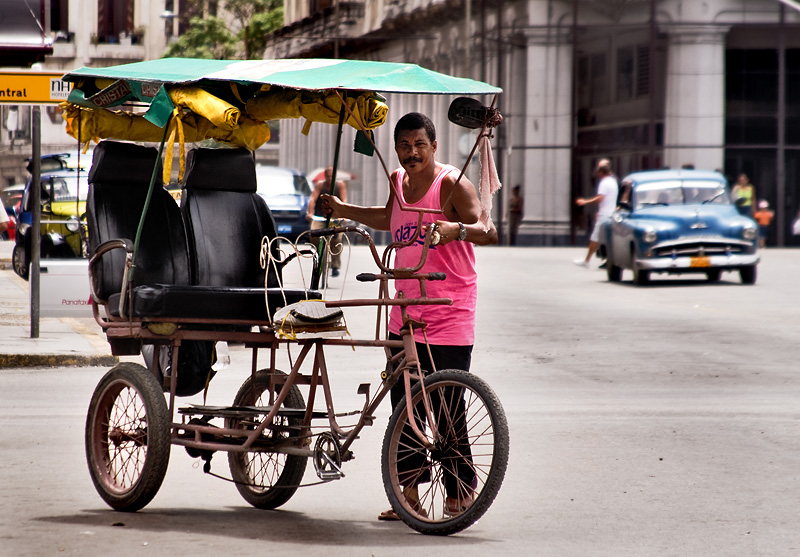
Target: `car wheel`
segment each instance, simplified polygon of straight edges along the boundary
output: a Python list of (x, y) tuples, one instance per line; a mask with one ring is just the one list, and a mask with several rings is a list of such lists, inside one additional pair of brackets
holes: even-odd
[(749, 285), (755, 284), (757, 277), (757, 273), (756, 266), (748, 266), (739, 268), (739, 271), (742, 283)]
[(27, 281), (29, 278), (29, 271), (30, 267), (25, 257), (25, 253), (24, 249), (20, 249), (20, 245), (15, 245), (12, 252), (12, 260), (15, 273)]
[(709, 282), (717, 282), (720, 280), (721, 274), (721, 270), (717, 269), (713, 270), (711, 270), (706, 272), (707, 277)]

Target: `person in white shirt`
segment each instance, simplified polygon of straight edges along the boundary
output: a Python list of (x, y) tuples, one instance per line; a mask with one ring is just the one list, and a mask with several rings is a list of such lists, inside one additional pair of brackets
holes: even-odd
[(597, 218), (591, 235), (586, 258), (573, 260), (575, 264), (582, 267), (588, 267), (591, 259), (598, 247), (599, 231), (602, 224), (611, 217), (617, 204), (618, 188), (618, 183), (611, 170), (610, 160), (606, 159), (600, 159), (597, 164), (595, 174), (599, 180), (597, 195), (591, 198), (578, 198), (575, 203), (579, 206), (585, 206), (591, 204), (598, 204)]

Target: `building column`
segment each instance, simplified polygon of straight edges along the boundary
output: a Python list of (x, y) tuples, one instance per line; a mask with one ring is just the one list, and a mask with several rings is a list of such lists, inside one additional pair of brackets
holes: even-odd
[[(518, 81), (517, 75), (510, 75), (510, 96), (520, 95), (507, 110), (522, 117), (522, 131), (513, 135), (522, 140), (522, 146), (515, 142), (510, 170), (519, 170), (524, 193), (524, 221), (518, 234), (530, 237), (534, 243), (563, 244), (569, 233), (570, 209), (572, 102), (572, 49), (568, 27), (553, 27), (549, 29), (525, 29), (525, 72)], [(514, 85), (514, 81), (525, 83), (521, 91)], [(516, 182), (507, 184), (508, 194)], [(522, 161), (518, 158), (516, 154), (522, 154)]]
[(664, 140), (665, 146), (664, 153), (665, 165), (671, 168), (679, 168), (685, 164), (692, 164), (699, 169), (716, 169), (724, 166), (725, 85), (725, 38), (729, 27), (698, 25), (668, 28), (668, 41)]

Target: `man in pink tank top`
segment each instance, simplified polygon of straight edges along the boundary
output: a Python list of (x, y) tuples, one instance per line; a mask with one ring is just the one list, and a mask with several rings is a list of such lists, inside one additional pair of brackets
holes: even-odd
[[(421, 332), (415, 331), (419, 359), (423, 370), (458, 369), (469, 371), (474, 337), (477, 296), (477, 278), (473, 245), (488, 245), (497, 243), (497, 232), (492, 224), (487, 229), (480, 221), (480, 203), (475, 186), (465, 176), (458, 180), (460, 172), (455, 167), (437, 162), (435, 156), (437, 145), (434, 125), (428, 117), (419, 113), (410, 113), (399, 119), (394, 131), (395, 148), (401, 167), (392, 173), (388, 200), (385, 206), (365, 207), (345, 203), (335, 197), (324, 194), (319, 197), (324, 210), (335, 218), (351, 219), (377, 230), (390, 231), (394, 241), (409, 240), (416, 231), (419, 212), (400, 207), (435, 209), (433, 213), (424, 213), (422, 239), (434, 222), (441, 236), (439, 243), (430, 250), (422, 272), (445, 272), (447, 279), (440, 282), (427, 282), (428, 297), (444, 297), (453, 299), (453, 306), (410, 306), (407, 312), (412, 319), (424, 321), (433, 361), (431, 363)], [(458, 483), (469, 485), (476, 480), (467, 443), (464, 458), (450, 473), (445, 473), (446, 511), (456, 516), (472, 503), (472, 496), (459, 495)], [(395, 267), (413, 266), (419, 259), (422, 244), (421, 240), (396, 252)], [(396, 280), (396, 289), (410, 299), (419, 295), (419, 283), (415, 280)], [(411, 504), (418, 503), (417, 485), (432, 480), (428, 478), (415, 478), (405, 485), (404, 494)], [(389, 328), (390, 338), (398, 338), (401, 324), (400, 308), (393, 305)], [(401, 381), (392, 390), (392, 403), (395, 407), (405, 394)], [(395, 512), (389, 509), (378, 517), (384, 520), (399, 520)]]

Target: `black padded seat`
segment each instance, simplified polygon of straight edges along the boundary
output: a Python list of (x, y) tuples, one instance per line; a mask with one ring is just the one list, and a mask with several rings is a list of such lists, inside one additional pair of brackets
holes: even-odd
[[(273, 238), (277, 235), (275, 221), (263, 198), (256, 193), (257, 186), (254, 155), (247, 149), (194, 149), (188, 153), (181, 209), (186, 224), (195, 267), (193, 271), (194, 283), (209, 286), (228, 286), (265, 287), (265, 270), (260, 267), (260, 250), (263, 237)], [(271, 276), (269, 286), (277, 286), (277, 281)]]
[[(169, 193), (161, 185), (162, 168), (157, 149), (112, 141), (103, 141), (94, 149), (92, 166), (89, 173), (89, 190), (87, 200), (87, 218), (90, 254), (94, 254), (97, 247), (103, 242), (114, 239), (126, 239), (134, 241), (155, 166), (157, 184), (153, 193), (143, 228), (135, 264), (133, 286), (162, 283), (166, 284), (189, 285), (191, 281), (191, 267), (186, 233), (178, 205)], [(104, 300), (121, 289), (124, 269), (125, 252), (118, 249), (105, 253), (93, 272), (98, 296)]]
[[(253, 154), (243, 150), (220, 150), (230, 155), (220, 157), (214, 149), (199, 160), (214, 163), (209, 167), (199, 163), (190, 153), (187, 183), (200, 183), (199, 189), (186, 191), (186, 209), (179, 208), (172, 196), (160, 185), (161, 166), (156, 149), (105, 140), (94, 151), (87, 211), (91, 254), (104, 241), (122, 238), (134, 240), (155, 164), (159, 183), (154, 190), (140, 240), (132, 289), (132, 307), (124, 311), (137, 319), (154, 320), (184, 319), (268, 322), (271, 318), (266, 309), (264, 282), (265, 271), (260, 268), (259, 254), (262, 235), (275, 236), (274, 221), (265, 203), (256, 193)], [(107, 312), (119, 318), (119, 301), (125, 258), (124, 250), (112, 250), (104, 255), (94, 272), (98, 296), (108, 301)], [(282, 291), (271, 287), (268, 291), (271, 312), (284, 305), (306, 299), (304, 290)], [(196, 180), (191, 176), (213, 178), (226, 167), (230, 170), (230, 162), (235, 166), (221, 183), (235, 182), (236, 188), (217, 192), (209, 181)], [(309, 292), (308, 298), (320, 299), (320, 292)], [(253, 166), (252, 181), (247, 177), (248, 165)]]
[[(187, 228), (194, 267), (194, 284), (205, 289), (211, 296), (219, 287), (227, 293), (224, 304), (207, 304), (215, 310), (224, 311), (226, 307), (235, 318), (246, 319), (256, 316), (267, 318), (264, 291), (266, 269), (261, 269), (260, 258), (261, 244), (264, 237), (273, 238), (277, 236), (277, 228), (271, 212), (262, 197), (256, 193), (257, 187), (254, 154), (246, 149), (201, 149), (191, 150), (187, 157), (187, 167), (182, 196), (181, 209)], [(321, 292), (296, 289), (278, 289), (280, 269), (269, 268), (269, 305), (271, 312), (285, 305), (284, 294), (289, 304), (308, 298), (321, 299)], [(273, 245), (273, 253), (277, 252), (277, 245)]]

